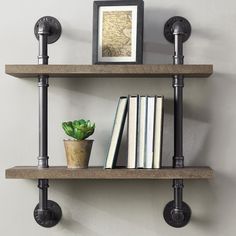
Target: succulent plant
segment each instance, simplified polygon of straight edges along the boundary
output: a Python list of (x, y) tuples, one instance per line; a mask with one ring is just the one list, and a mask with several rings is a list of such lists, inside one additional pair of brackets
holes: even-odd
[(90, 120), (89, 120), (79, 119), (81, 120), (77, 120), (65, 122), (62, 123), (62, 127), (67, 135), (72, 137), (77, 140), (83, 140), (87, 138), (94, 133), (95, 127), (95, 123), (91, 123)]

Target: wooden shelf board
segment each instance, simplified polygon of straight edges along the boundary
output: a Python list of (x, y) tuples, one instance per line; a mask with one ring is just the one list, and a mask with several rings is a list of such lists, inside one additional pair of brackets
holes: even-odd
[(87, 169), (69, 169), (64, 166), (56, 166), (44, 169), (40, 169), (34, 166), (17, 166), (6, 170), (6, 178), (11, 179), (172, 179), (176, 178), (185, 179), (209, 179), (213, 177), (213, 170), (209, 167), (192, 167), (178, 168), (164, 167), (161, 169), (105, 169), (102, 167), (90, 167)]
[(41, 74), (49, 75), (51, 77), (116, 77), (169, 77), (173, 75), (184, 75), (188, 77), (206, 77), (210, 76), (213, 72), (213, 65), (174, 65), (170, 64), (158, 65), (149, 65), (142, 65), (5, 65), (5, 73), (13, 76), (19, 78), (34, 78)]

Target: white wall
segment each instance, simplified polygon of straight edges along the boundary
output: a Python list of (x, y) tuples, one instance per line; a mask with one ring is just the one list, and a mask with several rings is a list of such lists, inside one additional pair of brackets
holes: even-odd
[[(1, 112), (0, 121), (0, 164), (1, 168), (0, 189), (0, 234), (5, 236), (42, 235), (124, 236), (164, 236), (200, 236), (231, 236), (235, 235), (236, 187), (235, 155), (236, 123), (236, 81), (235, 70), (236, 34), (235, 28), (236, 16), (235, 11), (236, 3), (232, 0), (225, 1), (217, 0), (165, 0), (145, 0), (144, 63), (172, 63), (173, 48), (163, 37), (163, 27), (166, 20), (175, 15), (185, 16), (192, 24), (192, 36), (184, 45), (185, 63), (203, 63), (214, 64), (214, 75), (207, 79), (193, 78), (185, 80), (184, 113), (184, 153), (187, 165), (210, 165), (215, 171), (215, 178), (210, 181), (185, 181), (184, 199), (191, 206), (193, 215), (190, 224), (181, 229), (175, 229), (168, 226), (162, 218), (162, 212), (165, 205), (172, 197), (171, 181), (50, 181), (50, 197), (61, 205), (63, 212), (63, 219), (59, 225), (50, 229), (42, 228), (35, 223), (32, 214), (34, 208), (38, 201), (37, 181), (21, 180), (4, 180), (4, 170), (15, 165), (36, 165), (38, 152), (37, 119), (37, 83), (35, 79), (16, 79), (4, 74), (4, 64), (37, 63), (37, 42), (33, 33), (34, 24), (41, 16), (51, 15), (59, 19), (63, 28), (62, 36), (58, 42), (49, 47), (50, 63), (67, 64), (91, 64), (92, 46), (92, 0), (71, 1), (45, 0), (38, 1), (34, 0), (1, 0), (0, 15), (1, 34), (0, 32), (0, 106)], [(62, 121), (83, 117), (93, 119), (98, 127), (94, 136), (95, 140), (90, 165), (103, 165), (107, 149), (118, 96), (130, 94), (163, 94), (166, 98), (166, 106), (164, 140), (164, 164), (170, 164), (173, 155), (172, 96), (171, 79), (86, 78), (78, 80), (77, 79), (50, 79), (49, 104), (49, 153), (51, 165), (65, 165), (65, 158), (62, 141), (65, 136), (60, 126)]]

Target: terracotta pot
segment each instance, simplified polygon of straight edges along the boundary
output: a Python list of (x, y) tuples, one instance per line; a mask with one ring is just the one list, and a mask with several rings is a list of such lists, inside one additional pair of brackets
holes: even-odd
[(88, 168), (88, 164), (92, 147), (93, 141), (94, 140), (64, 140), (64, 143), (67, 160), (67, 167), (70, 168)]

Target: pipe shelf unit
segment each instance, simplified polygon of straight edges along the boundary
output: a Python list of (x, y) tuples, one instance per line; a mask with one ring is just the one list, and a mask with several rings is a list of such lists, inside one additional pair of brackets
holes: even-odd
[[(187, 225), (191, 217), (191, 209), (183, 200), (183, 179), (211, 179), (214, 173), (210, 167), (184, 167), (183, 144), (183, 97), (184, 77), (198, 77), (205, 78), (210, 76), (213, 72), (213, 65), (184, 65), (183, 44), (191, 36), (191, 25), (185, 18), (177, 16), (170, 18), (166, 23), (164, 27), (164, 35), (167, 40), (174, 44), (174, 48), (173, 65), (82, 65), (48, 65), (48, 44), (56, 42), (59, 38), (61, 34), (61, 24), (53, 17), (47, 16), (39, 19), (35, 26), (34, 32), (39, 42), (39, 48), (38, 65), (6, 65), (5, 70), (6, 74), (19, 78), (38, 78), (39, 96), (39, 145), (38, 166), (17, 166), (6, 170), (6, 178), (11, 179), (34, 179), (38, 180), (39, 195), (39, 203), (35, 208), (34, 213), (34, 217), (37, 223), (44, 227), (53, 227), (59, 222), (62, 216), (62, 212), (60, 206), (55, 202), (48, 199), (48, 195), (49, 179), (92, 179), (97, 180), (102, 179), (117, 180), (115, 179), (127, 180), (132, 179), (136, 180), (149, 179), (169, 179), (173, 180), (173, 196), (174, 200), (169, 202), (165, 207), (163, 213), (164, 219), (170, 226), (178, 228)], [(164, 167), (160, 169), (115, 169), (107, 170), (100, 167), (91, 167), (87, 169), (71, 169), (61, 166), (57, 166), (49, 167), (48, 160), (48, 106), (48, 94), (49, 78), (55, 78), (64, 77), (68, 78), (72, 77), (77, 78), (91, 77), (99, 79), (103, 77), (131, 77), (135, 80), (135, 77), (153, 78), (162, 77), (172, 77), (172, 86), (174, 90), (174, 146), (173, 165), (170, 167)]]

